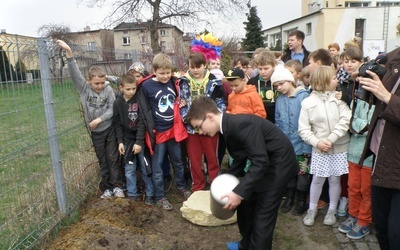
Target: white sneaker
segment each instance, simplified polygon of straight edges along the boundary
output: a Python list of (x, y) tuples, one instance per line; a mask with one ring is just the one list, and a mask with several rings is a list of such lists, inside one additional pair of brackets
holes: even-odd
[(303, 219), (303, 221), (304, 225), (309, 226), (313, 226), (314, 224), (315, 218), (317, 214), (317, 209), (312, 209), (314, 210), (309, 209), (307, 212), (307, 214)]
[(113, 192), (111, 190), (107, 189), (106, 189), (102, 195), (101, 194), (100, 198), (103, 199), (109, 198), (113, 196)]
[(114, 196), (120, 198), (124, 198), (125, 196), (123, 190), (118, 187), (115, 187), (113, 190), (113, 192)]
[(341, 197), (339, 201), (338, 212), (337, 211), (338, 216), (345, 216), (347, 215), (348, 205), (348, 199), (345, 197)]
[(329, 209), (325, 217), (324, 218), (324, 224), (330, 226), (334, 225), (337, 221), (335, 214), (336, 214), (336, 209)]

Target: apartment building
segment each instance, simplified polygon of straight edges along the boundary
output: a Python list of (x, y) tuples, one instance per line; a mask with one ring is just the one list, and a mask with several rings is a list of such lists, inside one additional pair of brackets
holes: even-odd
[(287, 42), (289, 33), (293, 30), (298, 29), (303, 31), (306, 35), (304, 44), (310, 51), (320, 48), (326, 48), (331, 42), (337, 42), (341, 47), (347, 41), (357, 36), (361, 38), (363, 42), (363, 49), (364, 55), (373, 58), (377, 55), (379, 51), (390, 51), (396, 48), (400, 45), (400, 37), (396, 28), (400, 21), (400, 1), (389, 0), (385, 1), (375, 1), (354, 0), (350, 1), (338, 0), (302, 0), (302, 16), (276, 26), (263, 30), (263, 33), (266, 38), (265, 42), (267, 47), (275, 46), (279, 43), (284, 44)]

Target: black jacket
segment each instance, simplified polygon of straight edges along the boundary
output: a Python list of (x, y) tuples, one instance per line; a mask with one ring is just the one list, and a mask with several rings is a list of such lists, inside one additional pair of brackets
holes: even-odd
[[(302, 47), (304, 54), (304, 58), (302, 64), (304, 69), (309, 63), (308, 59), (310, 52), (310, 50), (309, 52), (303, 44)], [(287, 61), (291, 60), (291, 51), (288, 47), (284, 52), (283, 56), (281, 58), (282, 61), (286, 63)]]
[[(292, 145), (290, 141), (281, 130), (269, 121), (260, 117), (249, 114), (239, 114), (235, 115), (224, 113), (222, 120), (222, 133), (229, 152), (233, 159), (233, 162), (228, 172), (238, 177), (243, 176), (238, 184), (233, 191), (246, 200), (250, 197), (253, 192), (262, 192), (281, 188), (287, 186), (289, 180), (297, 175), (298, 169), (296, 156)], [(247, 173), (244, 172), (247, 158), (251, 163)]]

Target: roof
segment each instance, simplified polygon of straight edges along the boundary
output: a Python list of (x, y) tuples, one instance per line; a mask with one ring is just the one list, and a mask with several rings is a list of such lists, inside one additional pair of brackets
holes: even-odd
[[(151, 21), (146, 21), (144, 22), (133, 22), (129, 23), (125, 22), (120, 23), (120, 24), (113, 28), (116, 31), (129, 30), (141, 30), (141, 29), (150, 27)], [(173, 25), (160, 22), (158, 24), (158, 28), (175, 28), (179, 30), (179, 31), (183, 33), (180, 29)]]

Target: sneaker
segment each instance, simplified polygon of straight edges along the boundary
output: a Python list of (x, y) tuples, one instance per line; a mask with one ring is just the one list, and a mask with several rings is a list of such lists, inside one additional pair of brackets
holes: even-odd
[(337, 221), (335, 214), (336, 214), (336, 209), (329, 209), (325, 217), (324, 218), (324, 222), (322, 222), (326, 225), (330, 226), (334, 225)]
[(173, 207), (170, 203), (166, 197), (162, 198), (161, 200), (157, 201), (157, 204), (163, 208), (165, 210), (169, 211), (173, 209)]
[(171, 176), (164, 178), (164, 191), (165, 193), (170, 191), (170, 190), (172, 187), (173, 181), (173, 177)]
[(239, 242), (228, 242), (227, 245), (228, 250), (238, 250), (239, 248)]
[(351, 239), (357, 240), (362, 238), (370, 234), (370, 227), (368, 226), (360, 226), (359, 224), (355, 224), (355, 225), (352, 229), (352, 230), (347, 233), (346, 236)]
[(349, 216), (347, 220), (342, 223), (338, 229), (341, 232), (346, 234), (352, 230), (352, 229), (355, 225), (357, 221), (357, 218), (353, 217), (354, 216)]
[(125, 196), (123, 190), (118, 187), (115, 187), (113, 190), (113, 192), (114, 196), (120, 198), (124, 198)]
[(344, 197), (341, 197), (339, 203), (337, 215), (342, 217), (347, 215), (348, 205), (348, 198)]
[(102, 199), (109, 198), (113, 196), (113, 192), (111, 190), (107, 189), (106, 189), (102, 195), (99, 197)]
[(149, 196), (146, 196), (145, 200), (145, 204), (148, 205), (153, 205), (154, 203), (153, 197)]
[(315, 221), (315, 218), (317, 214), (317, 209), (310, 209), (307, 211), (307, 215), (303, 218), (303, 221), (304, 225), (309, 226), (313, 226)]
[(191, 196), (192, 192), (186, 189), (182, 189), (181, 192), (182, 196), (186, 199), (187, 199)]

